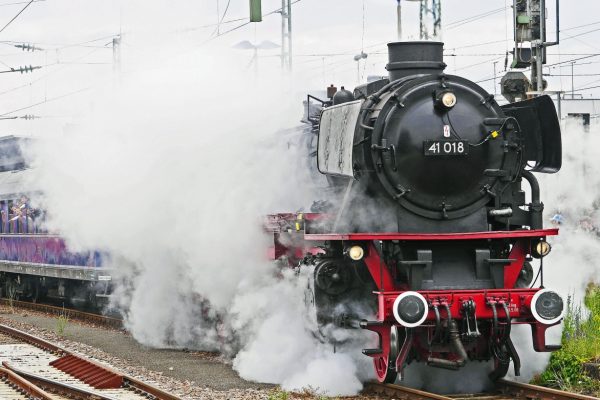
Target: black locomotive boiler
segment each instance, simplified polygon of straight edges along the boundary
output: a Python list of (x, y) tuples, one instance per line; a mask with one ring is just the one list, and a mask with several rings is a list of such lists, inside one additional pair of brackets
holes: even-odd
[(308, 106), (308, 118), (319, 141), (315, 152), (320, 173), (325, 174), (336, 196), (324, 212), (269, 215), (269, 227), (274, 235), (273, 257), (302, 268), (314, 268), (314, 301), (319, 322), (350, 328), (360, 327), (377, 333), (376, 345), (362, 352), (372, 358), (379, 381), (393, 382), (409, 362), (420, 362), (439, 368), (458, 369), (470, 361), (494, 360), (493, 379), (506, 375), (511, 359), (518, 376), (521, 362), (510, 337), (512, 324), (530, 324), (535, 351), (551, 351), (557, 347), (545, 344), (545, 329), (561, 322), (564, 306), (561, 295), (544, 287), (542, 261), (552, 248), (545, 238), (559, 233), (556, 229), (543, 229), (543, 205), (534, 172), (555, 173), (562, 167), (560, 126), (553, 103), (546, 95), (499, 107), (493, 96), (468, 79), (444, 73), (442, 42), (401, 42), (389, 44), (388, 76), (357, 87), (353, 92), (341, 90), (326, 101), (308, 97), (319, 104), (318, 114)]

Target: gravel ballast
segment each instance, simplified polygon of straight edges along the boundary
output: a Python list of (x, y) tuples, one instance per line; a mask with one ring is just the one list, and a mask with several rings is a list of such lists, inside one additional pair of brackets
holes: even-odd
[[(277, 398), (281, 395), (276, 386), (246, 381), (238, 376), (236, 372), (218, 354), (169, 349), (155, 349), (139, 344), (126, 332), (77, 321), (68, 321), (61, 336), (57, 335), (58, 318), (37, 312), (13, 310), (0, 306), (0, 323), (25, 331), (55, 343), (69, 350), (103, 362), (124, 373), (152, 384), (185, 399), (264, 399)], [(290, 394), (287, 399), (301, 398), (308, 399), (317, 397), (305, 393), (301, 394)]]

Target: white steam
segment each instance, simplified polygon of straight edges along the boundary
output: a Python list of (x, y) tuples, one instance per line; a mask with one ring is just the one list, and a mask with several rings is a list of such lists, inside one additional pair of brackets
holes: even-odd
[(191, 57), (167, 67), (131, 74), (120, 87), (94, 91), (91, 111), (71, 132), (38, 139), (30, 149), (37, 185), (45, 195), (39, 204), (49, 211), (49, 228), (63, 234), (72, 249), (100, 249), (111, 254), (110, 264), (115, 282), (124, 282), (116, 287), (116, 306), (126, 311), (127, 327), (138, 341), (155, 346), (175, 345), (220, 350), (234, 355), (233, 365), (243, 378), (281, 384), (289, 390), (310, 387), (332, 395), (356, 393), (361, 387), (358, 370), (351, 357), (321, 343), (311, 329), (304, 302), (306, 275), (297, 277), (290, 271), (282, 273), (266, 258), (270, 238), (262, 230), (262, 217), (268, 213), (297, 210), (310, 204), (314, 198), (307, 180), (306, 151), (292, 134), (277, 131), (297, 125), (302, 113), (301, 97), (291, 96), (288, 82), (276, 71), (263, 81), (254, 81), (245, 69), (238, 70), (225, 55), (194, 61)]
[[(312, 271), (305, 271), (298, 276), (294, 272), (287, 270), (283, 272), (283, 279), (268, 277), (269, 282), (259, 291), (245, 291), (236, 297), (235, 303), (231, 310), (237, 317), (234, 322), (234, 327), (238, 332), (247, 330), (254, 333), (234, 360), (234, 366), (245, 378), (262, 382), (279, 383), (286, 389), (310, 388), (332, 395), (355, 395), (362, 387), (361, 381), (367, 377), (356, 368), (358, 364), (366, 365), (358, 347), (350, 343), (345, 346), (352, 353), (334, 352), (331, 346), (323, 343), (316, 338), (316, 322), (307, 311), (305, 300), (306, 284)], [(274, 301), (284, 305), (274, 306)]]
[[(600, 266), (597, 261), (600, 257), (599, 229), (600, 225), (600, 161), (598, 163), (600, 139), (600, 126), (595, 120), (591, 126), (583, 127), (581, 121), (567, 120), (563, 126), (562, 134), (563, 152), (563, 165), (560, 173), (549, 175), (537, 174), (541, 187), (541, 197), (545, 204), (544, 221), (545, 226), (551, 226), (551, 219), (557, 214), (561, 214), (563, 222), (557, 226), (560, 230), (559, 236), (548, 239), (554, 248), (544, 262), (544, 286), (557, 291), (565, 297), (572, 296), (576, 304), (582, 301), (588, 282), (600, 282)], [(522, 360), (522, 379), (527, 380), (544, 369), (551, 354), (533, 352), (530, 328), (518, 326), (512, 336)], [(547, 344), (560, 344), (561, 327), (553, 327), (548, 330), (546, 336)]]

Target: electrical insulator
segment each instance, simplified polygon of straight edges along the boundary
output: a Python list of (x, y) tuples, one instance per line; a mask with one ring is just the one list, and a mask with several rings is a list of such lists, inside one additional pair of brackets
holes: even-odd
[(32, 52), (38, 50), (38, 51), (43, 49), (31, 44), (24, 44), (26, 43), (22, 44), (15, 45), (13, 46), (21, 49), (24, 51), (30, 51)]
[(17, 69), (11, 68), (12, 71), (17, 72), (17, 71), (21, 73), (22, 74), (31, 72), (36, 69), (40, 69), (42, 67), (40, 66), (34, 66), (28, 65), (30, 66), (21, 66)]

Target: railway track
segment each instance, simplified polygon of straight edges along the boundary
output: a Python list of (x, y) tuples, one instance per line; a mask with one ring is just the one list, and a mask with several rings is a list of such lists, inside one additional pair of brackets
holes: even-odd
[[(130, 399), (135, 400), (140, 399), (175, 400), (179, 398), (138, 380), (118, 373), (100, 364), (87, 360), (47, 341), (0, 324), (0, 361), (5, 358), (2, 345), (17, 344), (16, 340), (26, 343), (40, 351), (34, 358), (43, 359), (39, 354), (50, 353), (55, 360), (63, 359), (62, 366), (77, 374), (77, 370), (88, 375), (92, 370), (96, 374), (100, 374), (102, 370), (113, 373), (115, 381), (121, 382), (119, 388), (98, 390), (67, 373), (57, 373), (56, 368), (52, 366), (41, 370), (42, 374), (28, 372), (27, 368), (21, 368), (10, 362), (3, 361), (0, 370), (0, 399), (58, 399), (62, 398), (77, 399), (87, 399), (92, 398), (104, 400)], [(510, 399), (571, 400), (600, 400), (595, 397), (561, 391), (543, 387), (504, 380), (500, 380), (496, 385), (495, 390), (489, 393), (441, 395), (397, 385), (372, 382), (365, 385), (365, 391), (392, 397), (396, 399), (425, 400), (506, 400)], [(0, 304), (56, 315), (66, 315), (70, 318), (118, 329), (122, 329), (122, 319), (72, 309), (37, 303), (9, 300), (2, 297)]]
[(0, 368), (0, 399), (21, 400), (39, 399), (44, 400), (54, 400), (54, 397), (15, 373), (4, 368)]
[(29, 334), (4, 325), (0, 325), (0, 361), (3, 365), (0, 369), (0, 399), (61, 399), (136, 400), (148, 399), (163, 400), (180, 400), (180, 398), (139, 380), (116, 371), (104, 365), (76, 354), (54, 344)]
[(67, 316), (68, 318), (92, 323), (103, 326), (107, 326), (112, 328), (119, 329), (123, 329), (123, 319), (82, 311), (70, 308), (59, 307), (40, 303), (36, 303), (12, 300), (5, 298), (0, 298), (0, 304), (9, 307), (13, 307), (41, 312), (58, 316)]
[(502, 400), (523, 399), (530, 400), (534, 399), (545, 400), (598, 400), (598, 398), (539, 386), (514, 382), (503, 379), (497, 382), (494, 391), (489, 393), (465, 394), (441, 395), (393, 384), (384, 384), (376, 382), (371, 382), (366, 385), (364, 390), (397, 399), (414, 400)]

